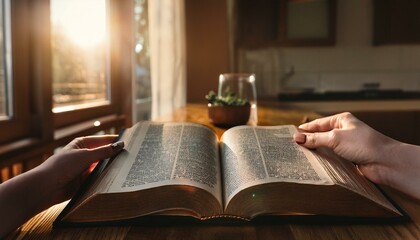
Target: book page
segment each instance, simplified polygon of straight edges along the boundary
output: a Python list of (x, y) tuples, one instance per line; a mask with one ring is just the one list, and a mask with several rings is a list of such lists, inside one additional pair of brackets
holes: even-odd
[(247, 126), (242, 126), (233, 128), (224, 133), (222, 140), (222, 160), (224, 184), (225, 204), (227, 205), (231, 198), (237, 193), (243, 189), (254, 185), (273, 182), (291, 182), (317, 184), (333, 184), (332, 180), (311, 151), (295, 143), (293, 139), (293, 134), (298, 130), (295, 126), (286, 126), (255, 127)]
[(334, 153), (331, 149), (324, 148), (320, 148), (316, 150), (316, 155), (320, 161), (324, 168), (329, 174), (333, 180), (335, 182), (339, 185), (351, 190), (374, 201), (379, 204), (395, 212), (399, 212), (377, 187), (377, 186), (364, 177), (355, 164), (340, 157)]
[(202, 125), (190, 123), (164, 123), (140, 122), (124, 133), (122, 140), (125, 142), (127, 151), (120, 153), (116, 159), (111, 163), (104, 179), (107, 179), (103, 188), (105, 192), (121, 192), (134, 191), (166, 185), (187, 185), (201, 188), (206, 190), (212, 194), (221, 202), (221, 182), (220, 163), (218, 159), (218, 142), (216, 134), (210, 129)]

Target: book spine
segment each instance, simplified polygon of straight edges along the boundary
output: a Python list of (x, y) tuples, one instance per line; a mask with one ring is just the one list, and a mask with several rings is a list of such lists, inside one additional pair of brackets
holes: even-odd
[(250, 219), (239, 216), (233, 215), (223, 214), (219, 214), (221, 215), (208, 216), (204, 216), (199, 219), (205, 221), (217, 219), (229, 219), (245, 221), (251, 221)]

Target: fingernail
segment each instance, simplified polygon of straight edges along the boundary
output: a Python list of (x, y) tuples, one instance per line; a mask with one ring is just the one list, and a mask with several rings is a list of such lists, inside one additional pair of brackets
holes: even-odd
[(296, 143), (300, 144), (304, 144), (306, 141), (306, 135), (301, 133), (297, 133), (294, 135), (294, 139)]
[(119, 141), (117, 142), (116, 142), (112, 144), (111, 143), (111, 147), (114, 152), (118, 152), (122, 150), (124, 147), (124, 143), (123, 141)]

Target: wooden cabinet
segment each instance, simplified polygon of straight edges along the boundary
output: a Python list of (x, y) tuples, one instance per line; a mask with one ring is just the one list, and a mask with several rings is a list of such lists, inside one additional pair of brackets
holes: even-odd
[(400, 141), (412, 144), (420, 145), (420, 111), (362, 111), (358, 112), (351, 112), (358, 118), (366, 123), (373, 128), (386, 135)]
[(236, 0), (234, 15), (236, 29), (235, 34), (235, 45), (239, 48), (251, 48), (277, 46), (310, 46), (331, 45), (335, 45), (336, 2), (336, 0), (314, 0), (310, 1), (294, 0)]
[(420, 18), (419, 14), (420, 10), (420, 1), (410, 0), (374, 0), (374, 45), (395, 44), (409, 44), (420, 43)]

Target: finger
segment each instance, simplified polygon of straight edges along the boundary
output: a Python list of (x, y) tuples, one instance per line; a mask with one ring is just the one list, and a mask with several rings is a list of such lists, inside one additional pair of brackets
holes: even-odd
[(89, 165), (97, 161), (112, 157), (114, 156), (123, 150), (124, 146), (124, 142), (120, 141), (115, 143), (101, 146), (96, 148), (90, 149), (82, 149), (80, 152), (80, 156), (83, 157), (87, 164)]
[(117, 137), (117, 135), (99, 135), (97, 136), (90, 136), (80, 137), (73, 140), (71, 144), (68, 144), (73, 148), (77, 148), (81, 149), (86, 148), (90, 149), (109, 144), (114, 142)]
[(82, 138), (83, 144), (86, 148), (94, 148), (108, 144), (114, 142), (118, 136), (119, 135), (100, 135), (96, 136), (87, 136)]
[(94, 163), (100, 160), (110, 158), (116, 155), (123, 150), (124, 146), (124, 142), (120, 141), (115, 143), (103, 146), (98, 147), (94, 149), (87, 149), (86, 151), (88, 152), (86, 156), (86, 160), (91, 163)]
[(341, 113), (332, 116), (321, 118), (311, 121), (311, 122), (300, 125), (299, 128), (309, 132), (324, 132), (329, 131), (335, 128), (341, 128), (343, 119), (347, 116), (348, 116), (349, 113)]
[(295, 142), (299, 144), (304, 144), (306, 141), (306, 135), (302, 133), (298, 132), (299, 133), (295, 133), (293, 136)]
[(297, 140), (300, 140), (300, 142), (295, 140), (299, 144), (308, 148), (312, 148), (327, 147), (331, 148), (332, 146), (332, 139), (330, 138), (330, 134), (327, 132), (317, 132), (315, 133), (298, 133), (304, 135), (305, 135), (305, 137), (299, 136), (297, 133)]

